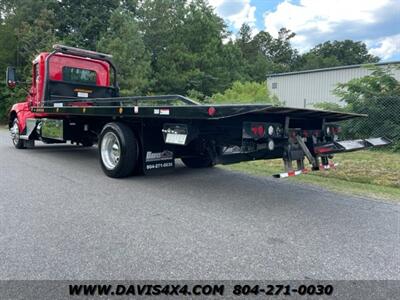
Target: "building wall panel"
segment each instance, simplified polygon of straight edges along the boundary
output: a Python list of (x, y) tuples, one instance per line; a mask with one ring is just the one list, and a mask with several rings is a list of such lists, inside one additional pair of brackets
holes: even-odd
[[(343, 103), (333, 92), (338, 83), (345, 83), (352, 79), (362, 77), (370, 74), (372, 71), (364, 67), (351, 67), (347, 68), (342, 68), (320, 70), (316, 71), (287, 73), (282, 75), (276, 74), (267, 77), (267, 86), (272, 95), (276, 95), (280, 101), (283, 101), (286, 106), (295, 107), (313, 107), (314, 104), (324, 102), (329, 102), (343, 105)], [(400, 80), (400, 69), (392, 69), (392, 73), (396, 79)], [(389, 64), (386, 64), (379, 67), (387, 68)]]

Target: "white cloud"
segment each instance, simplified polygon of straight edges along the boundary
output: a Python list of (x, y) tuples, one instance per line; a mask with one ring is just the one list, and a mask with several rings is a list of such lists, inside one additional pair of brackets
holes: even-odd
[(400, 14), (400, 1), (394, 0), (301, 0), (297, 5), (289, 0), (285, 0), (277, 6), (276, 11), (268, 11), (264, 15), (265, 30), (276, 36), (277, 32), (282, 27), (286, 27), (294, 32), (298, 35), (293, 39), (293, 45), (301, 51), (305, 51), (319, 43), (328, 40), (338, 39), (339, 40), (348, 39), (368, 41), (369, 45), (375, 45), (370, 50), (384, 58), (399, 52)]
[(369, 52), (374, 55), (376, 55), (386, 60), (399, 53), (400, 51), (400, 34), (399, 34), (391, 36), (380, 39), (377, 41), (367, 41), (367, 45), (369, 46), (370, 50)]
[(256, 7), (251, 5), (250, 0), (209, 0), (209, 3), (215, 8), (217, 13), (222, 17), (236, 29), (239, 29), (243, 23), (249, 24), (254, 30), (256, 29), (255, 24), (256, 19), (255, 16)]
[(209, 0), (209, 2), (208, 0), (209, 4), (215, 8), (216, 8), (223, 2), (225, 1), (223, 0)]

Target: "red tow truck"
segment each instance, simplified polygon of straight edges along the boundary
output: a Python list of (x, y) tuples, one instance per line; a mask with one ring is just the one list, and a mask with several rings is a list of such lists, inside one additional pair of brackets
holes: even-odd
[[(268, 104), (242, 105), (202, 105), (183, 96), (177, 95), (142, 96), (120, 97), (117, 72), (110, 55), (62, 45), (54, 45), (51, 52), (40, 53), (32, 63), (32, 83), (26, 100), (14, 105), (9, 112), (9, 127), (13, 144), (17, 149), (32, 148), (37, 140), (48, 144), (70, 142), (86, 147), (98, 144), (99, 160), (105, 174), (115, 178), (124, 177), (134, 174), (168, 171), (174, 168), (176, 158), (180, 158), (186, 166), (193, 168), (205, 168), (220, 164), (228, 164), (252, 160), (283, 158), (285, 171), (275, 177), (287, 177), (301, 174), (306, 170), (305, 159), (311, 164), (311, 170), (327, 169), (333, 166), (330, 160), (335, 153), (351, 151), (390, 144), (389, 140), (383, 137), (360, 140), (341, 141), (338, 136), (341, 128), (335, 122), (363, 116), (349, 113), (273, 106)], [(17, 83), (15, 68), (7, 67), (6, 84), (12, 89)]]

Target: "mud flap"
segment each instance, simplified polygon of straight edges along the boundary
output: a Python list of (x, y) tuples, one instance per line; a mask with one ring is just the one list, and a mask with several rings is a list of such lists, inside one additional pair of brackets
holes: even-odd
[(144, 171), (146, 175), (150, 174), (151, 173), (163, 173), (170, 170), (173, 170), (175, 166), (174, 161), (174, 153), (170, 151), (166, 150), (161, 151), (157, 150), (156, 151), (152, 150), (154, 151), (146, 151), (144, 154)]
[(149, 175), (165, 173), (172, 171), (175, 167), (174, 152), (168, 149), (167, 150), (167, 146), (164, 142), (163, 135), (161, 131), (157, 128), (153, 127), (148, 124), (143, 124), (142, 129), (142, 164), (144, 174)]

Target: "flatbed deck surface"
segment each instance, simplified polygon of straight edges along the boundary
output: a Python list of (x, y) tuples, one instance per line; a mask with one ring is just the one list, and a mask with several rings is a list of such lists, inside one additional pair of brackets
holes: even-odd
[[(191, 119), (206, 119), (213, 120), (227, 118), (248, 114), (278, 114), (301, 119), (324, 119), (328, 122), (332, 122), (345, 120), (357, 117), (362, 117), (367, 115), (312, 109), (306, 109), (274, 106), (266, 104), (251, 104), (241, 105), (237, 104), (225, 105), (216, 104), (198, 105), (128, 105), (122, 102), (121, 105), (104, 106), (102, 105), (75, 105), (71, 103), (65, 103), (67, 106), (61, 101), (62, 105), (35, 107), (31, 108), (32, 112), (60, 115), (110, 116), (116, 116), (146, 118)], [(215, 113), (210, 116), (209, 111), (210, 106), (215, 108)]]

